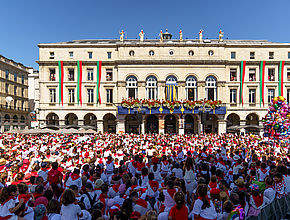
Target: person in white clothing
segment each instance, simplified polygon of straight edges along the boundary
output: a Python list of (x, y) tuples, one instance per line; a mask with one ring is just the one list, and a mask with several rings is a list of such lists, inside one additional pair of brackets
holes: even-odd
[(82, 218), (83, 214), (79, 205), (74, 204), (75, 200), (75, 196), (72, 190), (68, 189), (67, 191), (66, 189), (62, 196), (61, 200), (62, 204), (60, 213), (61, 215), (61, 220), (69, 220), (67, 219), (74, 220), (78, 220), (81, 216)]

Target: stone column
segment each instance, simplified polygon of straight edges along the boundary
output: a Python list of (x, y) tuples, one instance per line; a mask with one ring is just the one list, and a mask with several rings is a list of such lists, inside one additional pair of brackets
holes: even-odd
[(218, 120), (218, 134), (221, 134), (226, 133), (226, 120)]
[(164, 130), (165, 126), (164, 121), (164, 116), (163, 115), (159, 115), (159, 132), (160, 134), (164, 134)]
[[(244, 120), (240, 120), (240, 126), (245, 126), (246, 125), (246, 121)], [(241, 133), (245, 134), (245, 128), (241, 128), (240, 130), (240, 134), (243, 134)]]
[(141, 125), (141, 134), (145, 134), (145, 120), (144, 117), (142, 121), (143, 123)]
[(98, 120), (97, 123), (97, 131), (103, 133), (104, 132), (103, 125), (103, 120)]
[(118, 115), (118, 117), (116, 121), (117, 123), (116, 127), (116, 131), (117, 135), (119, 133), (125, 132), (125, 115)]
[(201, 118), (199, 114), (197, 116), (196, 114), (197, 121), (196, 119), (197, 128), (197, 132), (199, 135), (202, 131), (202, 129)]
[(184, 114), (180, 115), (179, 122), (179, 134), (183, 135), (185, 131), (184, 126), (184, 115), (182, 115)]

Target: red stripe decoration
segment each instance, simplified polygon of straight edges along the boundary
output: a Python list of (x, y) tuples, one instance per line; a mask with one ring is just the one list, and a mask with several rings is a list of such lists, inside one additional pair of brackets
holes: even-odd
[(243, 106), (244, 103), (243, 98), (243, 89), (244, 85), (245, 73), (246, 61), (242, 61), (241, 64), (241, 76), (242, 80), (241, 85), (241, 89), (240, 93), (241, 97), (240, 96), (241, 100)]
[(263, 61), (262, 66), (262, 97), (263, 107), (264, 105), (264, 89), (265, 75), (265, 65), (266, 61)]
[(98, 91), (99, 91), (97, 95), (98, 95), (98, 99), (100, 104), (101, 104), (101, 100), (100, 89), (101, 73), (102, 61), (99, 61), (99, 76), (98, 89), (99, 87)]
[(282, 61), (281, 74), (281, 96), (283, 96), (283, 79), (284, 67), (285, 61)]
[(79, 87), (79, 97), (80, 103), (82, 106), (82, 61), (79, 61), (80, 68), (80, 72)]
[(61, 102), (63, 106), (63, 86), (64, 76), (63, 61), (61, 61)]

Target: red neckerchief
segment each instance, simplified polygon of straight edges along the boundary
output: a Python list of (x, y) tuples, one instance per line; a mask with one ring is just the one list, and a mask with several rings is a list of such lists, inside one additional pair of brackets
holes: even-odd
[(90, 181), (94, 182), (93, 177), (94, 176), (90, 176), (89, 179)]
[(33, 195), (36, 201), (37, 198), (44, 196), (41, 194), (37, 193), (33, 193)]
[(261, 195), (257, 195), (259, 196), (252, 196), (255, 203), (256, 207), (260, 207), (263, 203), (263, 196)]
[(112, 189), (116, 192), (118, 192), (118, 190), (120, 186), (120, 184), (116, 184), (112, 186)]
[(71, 179), (74, 181), (78, 179), (79, 177), (79, 175), (74, 173), (71, 175)]
[(205, 198), (209, 203), (210, 205), (210, 200), (208, 196), (207, 195), (204, 197), (200, 197), (199, 195), (198, 199), (201, 200)]
[(47, 170), (47, 168), (41, 168), (41, 170), (46, 172)]
[(166, 160), (162, 161), (162, 162), (165, 166), (168, 165), (169, 162)]
[(82, 174), (82, 176), (84, 176), (88, 175), (88, 172), (86, 171), (85, 170)]
[(264, 174), (266, 174), (267, 170), (265, 169), (261, 169), (261, 172)]
[(157, 181), (149, 180), (149, 184), (152, 190), (155, 192), (158, 190), (159, 185)]
[(20, 194), (18, 195), (18, 199), (19, 201), (22, 197), (24, 200), (24, 204), (25, 202), (26, 204), (27, 200), (28, 202), (31, 197), (31, 195), (27, 194)]
[(131, 187), (132, 191), (134, 189), (139, 185), (132, 185)]
[(173, 198), (175, 193), (176, 193), (176, 189), (167, 189), (168, 194)]
[(147, 208), (148, 204), (147, 201), (144, 200), (140, 198), (134, 203), (144, 208)]
[(108, 160), (107, 163), (107, 164), (111, 164), (112, 162), (112, 160)]
[(12, 199), (16, 200), (14, 199), (17, 199), (13, 196), (9, 196), (5, 202), (0, 204), (3, 205)]
[(215, 182), (210, 182), (209, 185), (210, 188), (217, 188), (217, 183)]

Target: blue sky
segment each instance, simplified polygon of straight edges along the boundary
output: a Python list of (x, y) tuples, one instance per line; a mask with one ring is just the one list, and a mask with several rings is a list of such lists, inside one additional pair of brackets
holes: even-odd
[(217, 38), (219, 29), (223, 30), (227, 39), (264, 39), (276, 42), (290, 42), (289, 13), (290, 0), (284, 0), (245, 0), (241, 1), (233, 0), (210, 0), (206, 1), (188, 0), (147, 0), (143, 1), (133, 0), (125, 0), (121, 1), (113, 0), (39, 0), (10, 0), (1, 2), (1, 11), (0, 54), (37, 69), (39, 68), (35, 61), (38, 60), (38, 43), (60, 42), (81, 39), (97, 39), (118, 38), (120, 30), (124, 29), (129, 39), (137, 39), (139, 31), (143, 29), (147, 38), (153, 39), (157, 38), (160, 29), (167, 29), (176, 39), (180, 28), (182, 29), (184, 38), (196, 38), (200, 28), (204, 29), (204, 38)]

